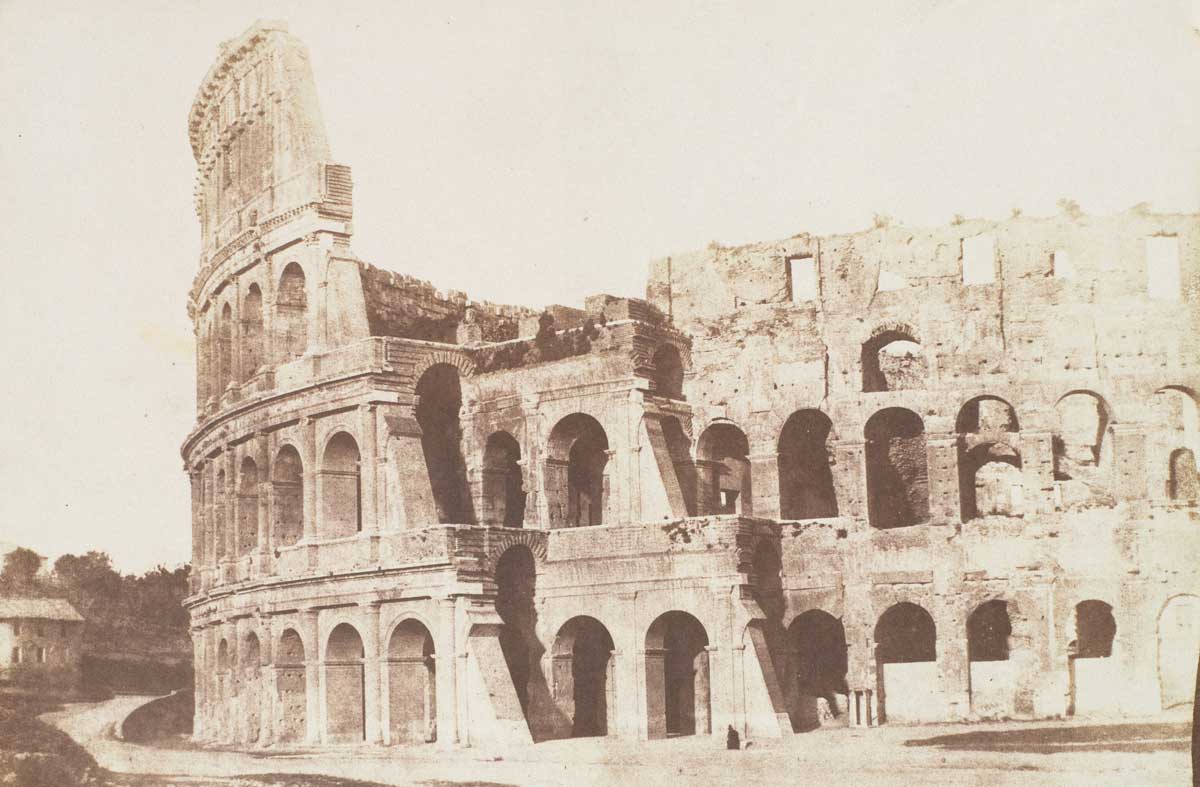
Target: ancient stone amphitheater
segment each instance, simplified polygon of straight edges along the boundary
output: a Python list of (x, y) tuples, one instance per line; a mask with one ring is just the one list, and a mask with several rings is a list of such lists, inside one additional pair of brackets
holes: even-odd
[(261, 23), (221, 47), (189, 114), (203, 245), (188, 306), (197, 339), (197, 423), (181, 449), (192, 485), (196, 738), (251, 747), (292, 743), (473, 744), (581, 736), (788, 735), (816, 727), (1003, 717), (1153, 713), (1191, 700), (1200, 632), (1198, 433), (1200, 218), (1141, 210), (1097, 219), (1070, 209), (1055, 217), (960, 221), (932, 231), (881, 225), (864, 232), (707, 249), (653, 262), (644, 300), (595, 295), (581, 308), (530, 309), (485, 303), (371, 266), (351, 252), (351, 170), (331, 160), (305, 49), (281, 24)]

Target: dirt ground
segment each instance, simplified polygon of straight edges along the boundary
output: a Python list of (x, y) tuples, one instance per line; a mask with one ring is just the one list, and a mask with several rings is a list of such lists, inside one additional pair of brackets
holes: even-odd
[(557, 741), (506, 749), (407, 747), (388, 749), (315, 748), (302, 751), (240, 753), (180, 744), (167, 747), (139, 746), (112, 738), (113, 726), (149, 698), (121, 697), (102, 703), (73, 705), (42, 718), (58, 726), (87, 748), (102, 766), (125, 775), (128, 786), (189, 785), (235, 787), (370, 787), (374, 785), (421, 785), (425, 787), (485, 787), (559, 785), (719, 785), (848, 784), (861, 786), (960, 785), (979, 787), (999, 785), (1174, 786), (1190, 783), (1190, 723), (1181, 717), (1118, 723), (1067, 721), (881, 727), (874, 729), (825, 729), (780, 740), (754, 741), (742, 751), (726, 751), (721, 740), (695, 737), (646, 742), (598, 738)]

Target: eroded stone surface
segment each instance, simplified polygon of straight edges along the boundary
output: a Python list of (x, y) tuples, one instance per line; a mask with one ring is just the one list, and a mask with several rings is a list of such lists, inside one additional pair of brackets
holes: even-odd
[(261, 23), (224, 46), (191, 111), (203, 253), (188, 305), (197, 333), (197, 423), (182, 449), (192, 489), (197, 738), (252, 746), (294, 742), (491, 743), (603, 734), (639, 738), (684, 734), (775, 736), (820, 725), (1157, 711), (1184, 701), (1200, 646), (1197, 489), (1197, 313), (1200, 219), (1136, 209), (1116, 216), (967, 220), (929, 231), (884, 225), (859, 233), (702, 250), (653, 263), (645, 300), (593, 296), (579, 309), (553, 305), (543, 312), (482, 302), (368, 265), (351, 251), (352, 185), (349, 167), (331, 162), (304, 47), (277, 23)]

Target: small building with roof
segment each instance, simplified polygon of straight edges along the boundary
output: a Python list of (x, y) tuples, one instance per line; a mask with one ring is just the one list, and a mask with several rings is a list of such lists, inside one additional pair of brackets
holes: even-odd
[(11, 680), (19, 673), (60, 673), (64, 671), (78, 675), (80, 669), (84, 618), (67, 600), (46, 598), (12, 598), (0, 597), (0, 680)]

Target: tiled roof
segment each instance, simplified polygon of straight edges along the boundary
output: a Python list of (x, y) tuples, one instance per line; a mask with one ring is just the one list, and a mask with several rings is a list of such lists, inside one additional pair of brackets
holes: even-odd
[(34, 619), (75, 621), (82, 622), (84, 619), (66, 599), (28, 598), (10, 598), (0, 597), (0, 619)]

